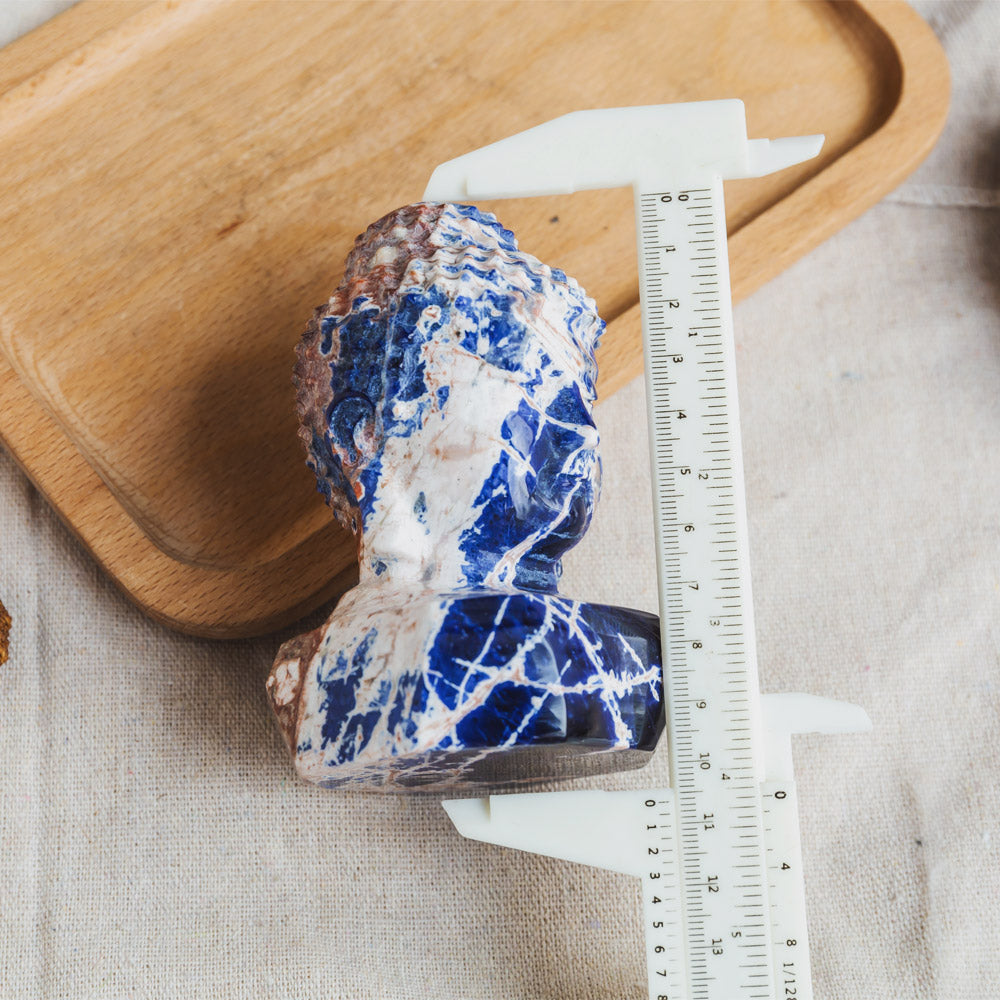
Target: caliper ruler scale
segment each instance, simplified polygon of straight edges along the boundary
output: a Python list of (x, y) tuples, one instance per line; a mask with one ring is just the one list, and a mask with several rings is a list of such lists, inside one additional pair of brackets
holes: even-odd
[(576, 112), (450, 161), (435, 170), (424, 196), (426, 200), (467, 200), (567, 193), (592, 188), (631, 185), (634, 189), (654, 508), (670, 787), (643, 791), (532, 793), (444, 803), (458, 830), (468, 837), (630, 873), (642, 879), (649, 991), (651, 1000), (767, 1000), (811, 997), (796, 800), (791, 770), (790, 732), (857, 731), (871, 727), (862, 709), (805, 695), (760, 696), (756, 662), (722, 179), (759, 176), (815, 156), (823, 137), (748, 141), (742, 101), (709, 102)]

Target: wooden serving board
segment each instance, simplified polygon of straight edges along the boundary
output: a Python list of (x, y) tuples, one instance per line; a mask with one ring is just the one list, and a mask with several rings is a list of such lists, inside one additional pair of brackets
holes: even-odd
[[(330, 296), (354, 236), (387, 211), (417, 198), (439, 162), (574, 109), (738, 97), (746, 102), (751, 137), (827, 133), (819, 159), (761, 180), (734, 182), (728, 189), (734, 295), (742, 298), (891, 190), (927, 154), (943, 124), (949, 83), (944, 55), (926, 25), (903, 3), (377, 3), (189, 3), (83, 3), (0, 53), (0, 435), (26, 471), (107, 572), (151, 615), (184, 631), (213, 636), (253, 635), (287, 623), (344, 589), (354, 578), (354, 542), (333, 525), (306, 469), (296, 433), (290, 377), (293, 348), (313, 308)], [(595, 298), (609, 326), (600, 359), (602, 395), (613, 392), (642, 370), (631, 195), (623, 190), (488, 204), (530, 252), (574, 275)]]

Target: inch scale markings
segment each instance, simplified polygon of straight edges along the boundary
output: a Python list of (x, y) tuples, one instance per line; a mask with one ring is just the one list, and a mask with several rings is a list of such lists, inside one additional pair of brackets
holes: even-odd
[[(638, 190), (640, 294), (644, 318), (670, 310), (672, 326), (644, 325), (653, 494), (662, 501), (656, 505), (658, 572), (664, 623), (664, 680), (670, 740), (671, 787), (675, 790), (683, 885), (682, 912), (687, 928), (688, 995), (694, 1000), (707, 1000), (714, 996), (765, 998), (773, 995), (763, 828), (759, 794), (760, 767), (750, 751), (760, 721), (752, 716), (757, 682), (743, 495), (741, 457), (738, 423), (729, 416), (738, 413), (731, 306), (718, 290), (730, 287), (721, 177), (709, 185)], [(709, 364), (713, 379), (706, 391), (698, 368)], [(723, 500), (708, 490), (723, 481), (730, 485)], [(713, 576), (713, 566), (733, 566), (726, 576)], [(700, 288), (694, 266), (711, 285), (711, 289)], [(647, 913), (647, 938), (657, 931)], [(718, 506), (724, 506), (730, 516), (718, 518)], [(664, 276), (653, 285), (648, 279), (653, 273)]]
[(722, 178), (761, 176), (816, 156), (823, 137), (748, 140), (742, 101), (724, 101), (574, 112), (446, 163), (434, 170), (424, 200), (454, 201), (569, 193), (575, 190), (632, 185), (635, 196), (656, 538), (670, 787), (626, 792), (582, 791), (494, 796), (443, 802), (456, 828), (467, 837), (631, 874), (642, 880), (649, 1000), (812, 1000), (790, 737), (793, 732), (857, 732), (871, 727), (861, 708), (799, 694), (760, 696), (757, 680)]

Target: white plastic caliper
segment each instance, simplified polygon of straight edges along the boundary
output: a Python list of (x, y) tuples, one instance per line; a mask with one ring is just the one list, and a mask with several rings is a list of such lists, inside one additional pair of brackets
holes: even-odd
[(442, 803), (463, 836), (640, 876), (642, 886), (650, 1000), (808, 1000), (812, 997), (795, 786), (789, 735), (801, 732), (857, 732), (872, 728), (866, 713), (857, 706), (801, 694), (760, 695), (757, 674), (722, 180), (764, 175), (816, 156), (823, 136), (748, 140), (742, 101), (722, 101), (574, 112), (445, 163), (435, 170), (423, 197), (430, 202), (559, 194), (631, 184), (635, 193), (640, 289), (651, 456), (670, 787), (639, 791), (580, 791), (502, 795)]

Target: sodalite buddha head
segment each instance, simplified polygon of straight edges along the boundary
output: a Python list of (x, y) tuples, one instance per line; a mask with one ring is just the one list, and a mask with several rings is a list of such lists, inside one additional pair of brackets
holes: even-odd
[(662, 728), (658, 622), (642, 612), (583, 603), (557, 594), (561, 555), (581, 538), (590, 523), (599, 486), (598, 436), (590, 413), (595, 399), (595, 347), (605, 325), (576, 281), (518, 250), (515, 239), (494, 217), (466, 205), (417, 204), (399, 209), (369, 227), (349, 255), (344, 280), (327, 305), (317, 310), (298, 349), (295, 379), (302, 437), (320, 489), (340, 522), (359, 537), (360, 582), (339, 601), (325, 625), (282, 646), (268, 682), (268, 694), (300, 775), (321, 785), (396, 789), (461, 783), (484, 786), (635, 767), (647, 761)]
[(359, 534), (362, 581), (381, 576), (396, 583), (421, 581), (439, 588), (486, 587), (554, 591), (561, 554), (580, 539), (590, 522), (600, 478), (596, 432), (590, 412), (595, 398), (595, 349), (604, 324), (576, 281), (519, 251), (513, 236), (492, 217), (467, 206), (423, 204), (402, 208), (371, 226), (349, 255), (345, 279), (327, 307), (318, 310), (300, 347), (296, 375), (301, 432), (320, 487), (341, 523)]

